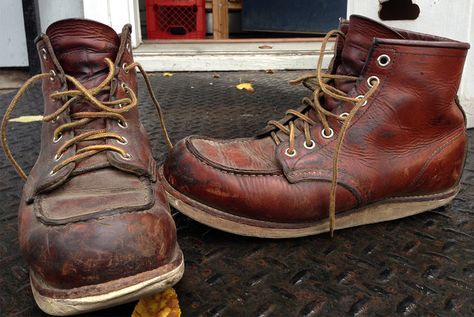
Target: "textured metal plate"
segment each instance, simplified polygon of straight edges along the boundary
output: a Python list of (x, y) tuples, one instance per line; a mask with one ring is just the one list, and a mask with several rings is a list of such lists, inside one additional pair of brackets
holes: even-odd
[[(448, 316), (474, 316), (474, 131), (470, 131), (470, 150), (463, 178), (461, 192), (451, 205), (424, 214), (395, 221), (338, 231), (332, 239), (326, 234), (299, 239), (273, 240), (246, 238), (220, 232), (197, 223), (175, 211), (180, 243), (186, 257), (186, 271), (182, 280), (176, 287), (184, 316)], [(220, 72), (220, 78), (214, 78), (212, 73), (176, 73), (173, 77), (151, 76), (166, 115), (168, 128), (174, 141), (191, 134), (201, 134), (218, 137), (238, 137), (252, 135), (270, 118), (279, 118), (288, 107), (298, 107), (300, 98), (308, 93), (305, 89), (288, 85), (287, 80), (298, 77), (302, 72), (278, 72), (271, 74), (260, 72)], [(19, 251), (17, 236), (17, 209), (22, 182), (0, 152), (0, 316), (45, 316), (35, 305), (29, 285), (27, 267)], [(21, 164), (29, 169), (34, 163), (39, 150), (39, 123), (23, 124), (11, 123), (9, 133), (12, 147)], [(144, 124), (151, 136), (155, 157), (161, 161), (164, 157), (165, 147), (156, 116), (141, 81), (141, 112)], [(39, 86), (35, 86), (22, 101), (22, 110), (15, 111), (14, 115), (37, 114), (43, 112)], [(86, 315), (91, 316), (130, 316), (134, 303)], [(252, 94), (236, 90), (235, 83), (252, 81), (256, 91)], [(0, 96), (1, 114), (12, 97), (12, 93)]]

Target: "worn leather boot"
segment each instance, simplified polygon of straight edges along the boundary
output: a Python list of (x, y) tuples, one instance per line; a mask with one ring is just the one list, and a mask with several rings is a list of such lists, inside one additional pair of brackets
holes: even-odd
[[(330, 32), (324, 40), (316, 73), (299, 81), (317, 83), (309, 86), (314, 90), (311, 98), (303, 98), (303, 108), (288, 110), (283, 120), (272, 120), (257, 137), (231, 140), (219, 140), (206, 137), (190, 136), (179, 142), (168, 157), (160, 171), (171, 204), (183, 213), (200, 222), (228, 232), (249, 236), (283, 238), (311, 235), (349, 227), (401, 218), (439, 207), (450, 202), (457, 195), (466, 154), (467, 139), (464, 114), (458, 103), (456, 94), (469, 44), (440, 37), (391, 28), (360, 16), (351, 16), (346, 35), (344, 28)], [(335, 33), (343, 44), (329, 72), (322, 72), (322, 59), (327, 41)]]
[(149, 293), (160, 291), (178, 282), (184, 271), (183, 256), (176, 240), (176, 230), (162, 185), (157, 179), (157, 170), (147, 135), (139, 120), (138, 112), (136, 67), (140, 68), (149, 88), (149, 81), (140, 66), (133, 61), (130, 38), (131, 27), (127, 24), (119, 36), (108, 26), (92, 21), (72, 19), (53, 23), (36, 42), (43, 74), (32, 77), (21, 89), (6, 112), (2, 125), (2, 140), (6, 154), (22, 177), (27, 176), (13, 158), (6, 142), (6, 125), (11, 112), (22, 94), (33, 81), (42, 80), (44, 99), (44, 120), (41, 133), (41, 150), (37, 161), (26, 180), (19, 208), (19, 241), (30, 268), (31, 285), (36, 302), (43, 311), (53, 315), (68, 315), (102, 308), (134, 300)]

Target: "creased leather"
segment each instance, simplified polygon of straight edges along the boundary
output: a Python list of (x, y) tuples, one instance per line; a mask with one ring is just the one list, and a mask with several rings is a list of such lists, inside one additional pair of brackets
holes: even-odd
[[(130, 51), (124, 48), (130, 47), (130, 25), (125, 26), (121, 35), (117, 35), (110, 27), (94, 21), (74, 19), (69, 19), (54, 23), (46, 30), (50, 35), (42, 35), (37, 42), (38, 49), (43, 72), (55, 71), (57, 75), (52, 81), (48, 78), (43, 80), (45, 114), (50, 114), (62, 105), (60, 101), (53, 101), (48, 97), (52, 92), (76, 88), (65, 86), (61, 81), (62, 76), (66, 74), (77, 77), (86, 88), (96, 87), (106, 77), (108, 70), (104, 61), (105, 57), (113, 58), (117, 67), (117, 74), (114, 82), (116, 89), (112, 95), (105, 94), (99, 95), (99, 100), (120, 99), (128, 96), (120, 84), (124, 83), (138, 95), (136, 76), (134, 69), (127, 73), (121, 68), (124, 63), (129, 64), (133, 63), (133, 57)], [(73, 172), (79, 174), (107, 167), (111, 165), (121, 170), (143, 176), (155, 177), (155, 163), (150, 149), (150, 145), (146, 132), (140, 122), (137, 107), (123, 114), (129, 124), (126, 129), (119, 127), (116, 120), (104, 119), (97, 119), (85, 126), (75, 130), (76, 134), (93, 129), (101, 129), (105, 127), (111, 132), (116, 132), (128, 139), (128, 144), (123, 146), (128, 153), (132, 155), (132, 160), (125, 160), (117, 153), (100, 153), (77, 163), (72, 163), (54, 174), (50, 174), (55, 165), (54, 156), (61, 144), (76, 135), (70, 130), (65, 132), (58, 143), (52, 143), (54, 129), (63, 123), (70, 122), (69, 115), (61, 115), (54, 124), (47, 123), (42, 125), (42, 147), (37, 162), (31, 171), (25, 187), (26, 193), (25, 197), (28, 201), (32, 200), (34, 195), (52, 189), (64, 183)], [(87, 145), (96, 144), (103, 144), (104, 140), (83, 142), (68, 149), (63, 156), (64, 159), (75, 154), (77, 150)], [(70, 108), (70, 113), (82, 111), (96, 111), (93, 107), (84, 102), (77, 102)], [(44, 60), (42, 50), (47, 49), (48, 57)], [(106, 143), (116, 145), (117, 140), (107, 140)], [(118, 57), (119, 48), (123, 49)], [(100, 37), (93, 37), (96, 32)]]
[[(358, 111), (347, 131), (339, 156), (336, 208), (337, 213), (390, 198), (435, 194), (450, 190), (459, 183), (466, 153), (465, 117), (455, 101), (469, 44), (429, 35), (393, 29), (361, 16), (351, 16), (349, 23), (341, 23), (341, 31), (346, 34), (345, 41), (339, 37), (331, 73), (359, 76), (356, 82), (336, 82), (336, 87), (354, 97), (365, 94), (369, 89), (367, 80), (371, 76), (378, 76), (380, 84), (365, 106)], [(318, 121), (309, 131), (316, 145), (313, 149), (304, 148), (304, 135), (298, 133), (295, 139), (296, 156), (287, 156), (288, 141), (281, 142), (272, 153), (259, 154), (261, 139), (210, 141), (196, 136), (187, 138), (176, 146), (164, 164), (164, 176), (173, 188), (207, 206), (246, 218), (279, 222), (301, 222), (316, 221), (327, 217), (328, 192), (331, 181), (336, 137), (326, 139), (321, 136), (322, 124)], [(337, 115), (353, 110), (354, 104), (325, 98), (323, 105)], [(342, 122), (330, 117), (329, 124), (337, 136), (341, 128)], [(391, 58), (387, 66), (378, 65), (377, 58), (384, 54)], [(275, 155), (276, 163), (266, 166), (272, 160), (268, 158), (270, 154)], [(241, 149), (239, 144), (245, 144), (247, 149)], [(261, 134), (259, 138), (269, 138)]]
[[(19, 238), (21, 249), (32, 270), (46, 288), (68, 289), (99, 284), (159, 268), (167, 264), (178, 256), (179, 248), (176, 241), (176, 230), (162, 185), (156, 182), (156, 164), (152, 156), (147, 134), (139, 120), (138, 106), (125, 113), (127, 128), (120, 128), (115, 120), (96, 119), (81, 129), (65, 131), (57, 143), (53, 142), (54, 129), (71, 120), (67, 112), (62, 114), (56, 122), (47, 122), (42, 125), (40, 154), (25, 184), (19, 210)], [(124, 72), (123, 63), (131, 64), (133, 60), (130, 41), (130, 26), (126, 24), (121, 35), (117, 35), (110, 27), (93, 21), (72, 19), (55, 22), (36, 42), (43, 72), (55, 71), (56, 77), (43, 79), (44, 114), (51, 114), (62, 105), (62, 101), (53, 101), (49, 96), (52, 92), (75, 88), (64, 85), (64, 74), (76, 77), (85, 87), (95, 87), (106, 77), (108, 70), (103, 59), (108, 56), (117, 65), (112, 92), (98, 96), (103, 101), (127, 96), (121, 84), (125, 84), (138, 95), (137, 81), (135, 71)], [(56, 164), (54, 157), (59, 147), (78, 133), (99, 128), (105, 128), (126, 137), (128, 144), (122, 145), (133, 158), (129, 160), (105, 153), (93, 156), (78, 163), (69, 164), (54, 174), (50, 173)], [(73, 156), (80, 147), (104, 141), (87, 141), (71, 147), (63, 154), (62, 159)], [(85, 102), (78, 102), (70, 108), (69, 114), (79, 111), (97, 111)], [(106, 143), (117, 145), (115, 140)]]

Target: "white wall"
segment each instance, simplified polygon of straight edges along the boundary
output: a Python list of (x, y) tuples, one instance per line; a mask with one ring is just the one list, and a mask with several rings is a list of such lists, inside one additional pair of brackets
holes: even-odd
[(1, 0), (0, 18), (2, 31), (0, 33), (0, 45), (2, 48), (0, 51), (0, 67), (21, 67), (28, 66), (28, 59), (26, 43), (22, 6), (22, 2), (18, 0)]
[[(84, 18), (84, 13), (82, 0), (38, 0), (39, 13), (40, 17), (41, 31), (45, 32), (47, 27), (52, 23), (58, 20), (69, 18)], [(95, 0), (99, 2), (103, 0)]]
[[(397, 27), (447, 37), (466, 42), (470, 42), (472, 47), (474, 44), (474, 0), (413, 0), (412, 2), (416, 4), (420, 7), (420, 15), (416, 20), (408, 21), (382, 21), (382, 23)], [(474, 48), (473, 46), (468, 54), (464, 70), (462, 82), (459, 91), (459, 97), (462, 105), (468, 117), (468, 127), (474, 127)], [(380, 20), (378, 17), (379, 3), (375, 0), (348, 0), (348, 17), (352, 14), (359, 14), (364, 15), (376, 20)]]
[(122, 28), (125, 24), (130, 23), (133, 29), (132, 34), (132, 46), (135, 47), (140, 44), (142, 36), (141, 37), (139, 6), (138, 0), (80, 0), (83, 4), (85, 18), (95, 20), (108, 25), (112, 27), (117, 33), (121, 32)]

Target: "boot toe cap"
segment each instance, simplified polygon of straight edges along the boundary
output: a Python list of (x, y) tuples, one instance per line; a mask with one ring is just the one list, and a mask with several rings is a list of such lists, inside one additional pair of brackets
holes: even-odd
[[(208, 155), (213, 151), (201, 151), (195, 146), (197, 137), (189, 137), (176, 144), (163, 166), (163, 176), (172, 189), (206, 206), (228, 213), (242, 217), (258, 220), (287, 223), (314, 221), (327, 217), (330, 184), (326, 182), (310, 182), (290, 183), (276, 166), (272, 169), (249, 170), (249, 164), (242, 164), (241, 168), (233, 164), (236, 160), (226, 159), (230, 163), (225, 165), (216, 161), (215, 156)], [(342, 188), (338, 192), (344, 197), (347, 205), (353, 205), (357, 203), (354, 196), (348, 191)], [(234, 157), (245, 156), (245, 153), (228, 153)]]
[[(147, 208), (138, 210), (132, 208), (122, 212), (114, 212), (93, 216), (89, 215), (89, 219), (69, 220), (65, 223), (58, 224), (48, 223), (38, 215), (38, 203), (27, 204), (23, 202), (20, 208), (20, 244), (33, 272), (47, 284), (51, 287), (66, 289), (102, 283), (134, 275), (155, 269), (167, 264), (177, 257), (179, 249), (177, 245), (175, 224), (169, 212), (168, 206), (161, 201), (163, 194), (157, 193), (153, 204)], [(75, 210), (67, 210), (64, 214), (73, 214)], [(156, 190), (162, 190), (160, 185)], [(75, 209), (69, 205), (68, 209)]]

